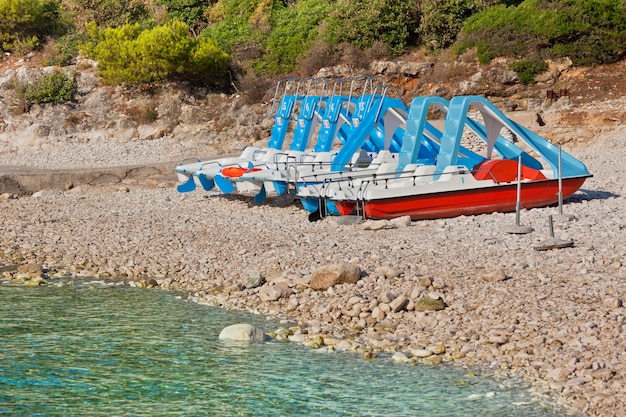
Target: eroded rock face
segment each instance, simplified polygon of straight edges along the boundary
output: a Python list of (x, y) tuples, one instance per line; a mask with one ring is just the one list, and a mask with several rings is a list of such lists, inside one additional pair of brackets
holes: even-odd
[(354, 284), (360, 279), (361, 271), (359, 267), (348, 263), (340, 263), (323, 266), (313, 271), (310, 285), (313, 290), (325, 290), (339, 284)]
[(251, 342), (260, 342), (265, 341), (268, 337), (263, 330), (247, 323), (241, 323), (228, 326), (221, 331), (219, 335), (219, 340), (227, 340)]

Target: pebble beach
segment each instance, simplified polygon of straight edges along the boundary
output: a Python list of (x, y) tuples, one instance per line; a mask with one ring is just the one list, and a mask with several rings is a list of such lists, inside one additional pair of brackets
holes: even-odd
[[(1, 202), (0, 265), (16, 266), (16, 271), (6, 269), (3, 280), (14, 282), (32, 266), (40, 265), (49, 284), (58, 279), (103, 279), (185, 292), (191, 301), (227, 308), (248, 310), (286, 319), (291, 329), (277, 335), (321, 349), (348, 349), (369, 359), (382, 352), (395, 353), (394, 357), (433, 365), (444, 361), (483, 366), (502, 376), (520, 376), (533, 383), (537, 392), (556, 395), (573, 415), (626, 416), (626, 321), (624, 301), (626, 294), (626, 216), (623, 143), (626, 132), (624, 127), (608, 130), (589, 145), (563, 148), (585, 163), (593, 175), (574, 196), (566, 201), (560, 214), (558, 207), (522, 210), (519, 222), (533, 230), (526, 234), (510, 233), (515, 223), (515, 212), (422, 221), (352, 222), (330, 217), (309, 223), (307, 214), (296, 202), (280, 201), (255, 205), (246, 199), (198, 191), (179, 195), (173, 180), (70, 187), (66, 190), (42, 190), (30, 196), (3, 196)], [(175, 146), (165, 140), (126, 144), (117, 158), (114, 147), (86, 143), (52, 149), (42, 155), (36, 150), (0, 154), (0, 166), (97, 168), (98, 159), (124, 164), (170, 160)], [(311, 288), (311, 276), (322, 267), (350, 264), (362, 271), (356, 283), (340, 284), (323, 291)], [(573, 242), (572, 248), (540, 250), (552, 237)], [(444, 309), (419, 308), (421, 299), (442, 300)]]

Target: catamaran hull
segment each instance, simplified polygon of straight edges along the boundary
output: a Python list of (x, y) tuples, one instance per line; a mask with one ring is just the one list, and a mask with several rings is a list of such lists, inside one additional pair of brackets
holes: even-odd
[[(464, 215), (473, 215), (497, 212), (511, 212), (516, 210), (517, 188), (517, 183), (495, 185), (490, 187), (450, 191), (359, 201), (359, 208), (366, 218), (377, 219), (389, 219), (408, 215), (413, 220), (446, 218)], [(549, 206), (558, 202), (558, 179), (523, 183), (521, 187), (521, 208), (532, 208)], [(588, 176), (562, 179), (562, 198), (566, 199), (578, 191)], [(350, 215), (356, 208), (356, 202), (352, 200), (339, 200), (335, 202), (340, 215)]]

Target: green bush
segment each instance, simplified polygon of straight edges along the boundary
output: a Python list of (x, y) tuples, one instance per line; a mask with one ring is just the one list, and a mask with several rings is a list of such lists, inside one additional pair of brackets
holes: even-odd
[(58, 4), (53, 0), (0, 0), (0, 49), (12, 52), (26, 52), (39, 46), (46, 35), (55, 33), (59, 21), (58, 12)]
[(514, 71), (517, 72), (520, 78), (520, 83), (526, 85), (532, 84), (535, 82), (534, 77), (538, 74), (542, 73), (548, 69), (548, 65), (545, 61), (527, 60), (524, 60), (510, 64), (510, 68)]
[(71, 32), (66, 35), (62, 36), (56, 40), (50, 39), (46, 42), (46, 46), (44, 49), (45, 60), (44, 58), (44, 65), (51, 66), (66, 66), (71, 64), (78, 55), (80, 45), (88, 40), (85, 36), (75, 32)]
[(272, 14), (270, 22), (271, 30), (264, 46), (265, 52), (259, 59), (254, 61), (254, 68), (261, 74), (270, 74), (285, 73), (293, 70), (299, 60), (318, 37), (318, 28), (328, 12), (329, 6), (327, 0), (303, 0), (290, 7), (277, 7)]
[(89, 33), (93, 40), (83, 45), (82, 50), (86, 55), (98, 61), (99, 74), (104, 82), (110, 84), (139, 84), (152, 83), (169, 78), (182, 78), (214, 83), (227, 72), (228, 55), (216, 46), (210, 38), (203, 37), (193, 38), (189, 36), (187, 24), (177, 21), (173, 21), (150, 29), (144, 29), (138, 24), (129, 24), (116, 28), (108, 28), (100, 30), (93, 24), (89, 25)]
[(207, 23), (204, 14), (208, 6), (208, 2), (200, 0), (156, 0), (155, 3), (166, 8), (170, 19), (182, 21), (190, 27), (194, 33), (206, 26)]
[(338, 0), (329, 14), (327, 30), (325, 34), (326, 39), (334, 43), (348, 42), (362, 49), (369, 48), (377, 42), (382, 42), (388, 46), (392, 52), (398, 53), (402, 52), (406, 46), (417, 39), (417, 33), (420, 19), (419, 8), (419, 0)]
[(48, 103), (61, 104), (70, 101), (74, 98), (75, 90), (75, 81), (73, 73), (66, 73), (59, 70), (55, 70), (49, 74), (41, 77), (34, 82), (27, 84), (15, 86), (16, 94), (17, 98), (24, 103), (23, 107), (27, 110), (31, 103), (41, 104)]
[(235, 53), (239, 49), (244, 49), (254, 44), (256, 50), (269, 35), (270, 29), (269, 21), (273, 4), (273, 0), (219, 0), (206, 11), (207, 19), (214, 23), (201, 34), (214, 40), (217, 45), (229, 54)]
[(276, 0), (220, 0), (207, 10), (207, 19), (214, 23), (202, 33), (215, 40), (218, 45), (233, 56), (237, 65), (247, 68), (253, 68), (256, 73), (268, 75), (292, 71), (300, 60), (307, 55), (308, 49), (315, 44), (325, 43), (333, 47), (348, 43), (363, 50), (374, 47), (382, 51), (381, 44), (385, 45), (385, 50), (397, 55), (416, 39), (419, 20), (418, 0), (338, 0), (303, 0), (295, 2), (287, 2)]
[(329, 0), (304, 0), (289, 4), (274, 0), (250, 0), (246, 1), (230, 0), (220, 0), (207, 11), (208, 19), (215, 23), (204, 31), (203, 35), (211, 37), (221, 48), (232, 54), (235, 66), (253, 70), (258, 74), (277, 74), (291, 71), (313, 42), (320, 37), (320, 28), (331, 9)]
[(68, 20), (80, 31), (84, 30), (89, 22), (94, 22), (100, 27), (116, 27), (130, 23), (140, 23), (152, 20), (152, 15), (156, 13), (149, 0), (133, 0), (129, 1), (125, 0), (63, 0), (63, 10)]
[(420, 32), (423, 42), (429, 49), (436, 50), (444, 49), (453, 44), (466, 19), (475, 13), (482, 9), (480, 3), (473, 0), (448, 0), (444, 1), (436, 0), (426, 0), (423, 5), (423, 14), (420, 28)]
[(496, 56), (526, 57), (534, 60), (569, 56), (576, 65), (613, 62), (626, 56), (626, 18), (626, 3), (620, 0), (565, 0), (558, 2), (547, 0), (527, 0), (515, 7), (508, 7), (501, 5), (491, 7), (469, 18), (465, 23), (459, 37), (458, 46), (460, 50), (476, 45), (480, 62), (487, 62)]

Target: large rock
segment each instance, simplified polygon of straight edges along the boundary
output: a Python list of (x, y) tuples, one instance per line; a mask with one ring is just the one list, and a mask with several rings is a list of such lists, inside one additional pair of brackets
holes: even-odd
[(19, 265), (17, 268), (17, 272), (20, 274), (28, 275), (29, 278), (41, 277), (43, 273), (43, 269), (41, 265), (32, 263), (31, 264), (27, 264)]
[(247, 323), (241, 323), (228, 326), (221, 331), (219, 335), (219, 340), (233, 340), (237, 341), (260, 342), (265, 341), (268, 337), (263, 330)]
[(396, 313), (403, 310), (406, 310), (407, 305), (409, 301), (409, 299), (403, 295), (400, 295), (393, 300), (389, 303), (391, 310), (391, 312)]
[(243, 283), (246, 288), (256, 288), (264, 284), (265, 283), (265, 279), (261, 272), (257, 270), (249, 270), (248, 274)]
[(354, 284), (360, 279), (361, 271), (359, 267), (348, 263), (340, 263), (323, 266), (313, 271), (310, 285), (313, 290), (326, 290), (329, 288), (339, 284)]
[(276, 301), (282, 298), (288, 297), (295, 292), (285, 283), (277, 283), (279, 284), (264, 286), (259, 292), (259, 296), (262, 301)]

